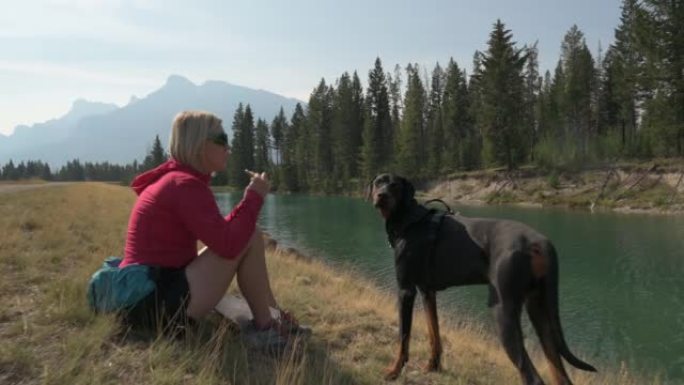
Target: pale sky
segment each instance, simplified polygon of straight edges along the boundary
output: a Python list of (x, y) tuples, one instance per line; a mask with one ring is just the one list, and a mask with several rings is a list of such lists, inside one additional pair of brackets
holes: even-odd
[(553, 70), (558, 59), (563, 36), (574, 23), (584, 32), (588, 44), (595, 56), (600, 42), (604, 51), (613, 40), (614, 30), (619, 21), (621, 0), (402, 0), (240, 0), (42, 0), (2, 0), (0, 16), (0, 133), (9, 135), (17, 124), (34, 124), (64, 115), (77, 98), (125, 105), (133, 95), (143, 97), (162, 86), (169, 74), (183, 75), (198, 85), (207, 80), (219, 80), (248, 87), (267, 90), (306, 101), (311, 91), (323, 76), (329, 84), (344, 72), (357, 70), (364, 84), (376, 56), (380, 56), (386, 72), (414, 61), (431, 71), (437, 61), (444, 67), (451, 56), (470, 72), (474, 50), (484, 50), (494, 21), (500, 17), (520, 47), (538, 40), (541, 70)]

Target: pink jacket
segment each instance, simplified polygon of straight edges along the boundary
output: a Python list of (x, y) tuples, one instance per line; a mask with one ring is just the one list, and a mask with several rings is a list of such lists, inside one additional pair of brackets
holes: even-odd
[(131, 264), (141, 264), (177, 268), (186, 267), (197, 255), (197, 240), (201, 241), (213, 251), (227, 259), (234, 259), (245, 248), (255, 229), (257, 218), (264, 199), (256, 192), (248, 190), (244, 198), (227, 217), (222, 217), (213, 194), (209, 187), (210, 175), (203, 174), (171, 159), (158, 167), (137, 176), (132, 183), (132, 188), (138, 195), (129, 220), (125, 249), (125, 256), (121, 267)]

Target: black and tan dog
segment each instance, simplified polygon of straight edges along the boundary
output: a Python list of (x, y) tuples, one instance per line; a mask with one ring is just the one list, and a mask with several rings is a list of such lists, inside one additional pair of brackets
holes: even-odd
[(562, 364), (561, 357), (577, 368), (595, 372), (594, 367), (582, 361), (572, 354), (566, 344), (561, 327), (558, 308), (558, 267), (556, 250), (544, 235), (527, 226), (516, 221), (475, 218), (442, 214), (418, 204), (414, 198), (414, 187), (405, 178), (382, 173), (373, 180), (370, 190), (373, 203), (383, 216), (389, 241), (395, 252), (395, 265), (399, 290), (400, 349), (396, 360), (386, 371), (386, 380), (396, 379), (408, 359), (413, 307), (417, 288), (423, 298), (431, 345), (431, 356), (424, 369), (431, 371), (439, 370), (442, 351), (436, 304), (436, 292), (448, 287), (475, 284), (488, 284), (490, 288), (490, 304), (493, 308), (501, 340), (507, 354), (519, 371), (524, 385), (544, 385), (525, 349), (520, 321), (523, 304), (538, 335), (556, 384), (563, 385), (572, 384)]

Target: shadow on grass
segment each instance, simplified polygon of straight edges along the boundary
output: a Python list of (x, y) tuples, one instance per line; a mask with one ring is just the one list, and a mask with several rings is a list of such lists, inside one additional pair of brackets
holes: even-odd
[(352, 373), (342, 368), (330, 357), (324, 343), (313, 336), (306, 341), (296, 339), (290, 343), (285, 351), (276, 353), (261, 351), (246, 347), (242, 342), (240, 331), (236, 325), (216, 313), (178, 333), (170, 333), (122, 328), (121, 332), (113, 336), (113, 343), (118, 345), (131, 344), (142, 350), (148, 350), (162, 366), (168, 365), (178, 374), (183, 376), (182, 380), (200, 383), (221, 383), (257, 385), (266, 384), (355, 384), (360, 381), (355, 380)]

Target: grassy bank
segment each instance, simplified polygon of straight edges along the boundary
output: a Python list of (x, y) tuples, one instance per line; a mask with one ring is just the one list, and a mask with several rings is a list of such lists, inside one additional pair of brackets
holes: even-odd
[[(321, 263), (296, 257), (290, 252), (274, 249), (269, 252), (268, 262), (275, 291), (280, 301), (314, 329), (314, 335), (301, 357), (277, 360), (246, 350), (218, 317), (212, 317), (184, 339), (177, 341), (163, 339), (141, 340), (126, 334), (112, 317), (96, 316), (88, 311), (85, 298), (85, 285), (90, 275), (107, 255), (121, 255), (128, 215), (135, 197), (129, 189), (106, 184), (84, 183), (4, 194), (0, 200), (0, 267), (4, 273), (0, 285), (0, 384), (114, 384), (125, 383), (160, 384), (381, 384), (381, 369), (391, 361), (396, 348), (397, 320), (394, 296), (383, 293), (352, 271), (336, 271)], [(497, 341), (474, 325), (444, 325), (445, 352), (443, 373), (425, 375), (418, 368), (428, 356), (427, 334), (422, 315), (418, 311), (414, 328), (411, 360), (399, 383), (416, 384), (518, 384), (517, 376)], [(601, 368), (601, 374), (595, 375), (570, 370), (576, 384), (630, 385), (657, 384), (653, 381), (636, 380), (626, 369)], [(547, 379), (546, 363), (535, 350), (534, 360)], [(529, 343), (537, 347), (536, 339)]]

